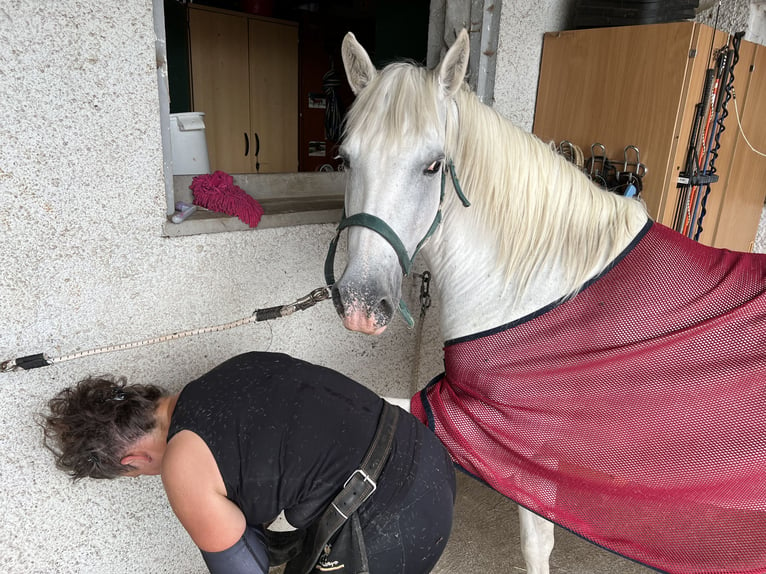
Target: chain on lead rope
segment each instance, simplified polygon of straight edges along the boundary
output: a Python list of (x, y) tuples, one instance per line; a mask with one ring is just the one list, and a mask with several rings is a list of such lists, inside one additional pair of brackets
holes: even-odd
[(430, 288), (431, 274), (427, 269), (421, 274), (412, 274), (416, 277), (420, 277), (421, 281), (419, 298), (420, 306), (420, 319), (417, 326), (412, 375), (410, 386), (410, 394), (412, 395), (419, 390), (419, 383), (420, 361), (423, 326), (428, 308), (430, 308), (431, 304)]
[(133, 342), (106, 346), (55, 357), (51, 357), (43, 353), (25, 356), (0, 362), (0, 373), (34, 369), (66, 361), (104, 353), (125, 350), (178, 339), (191, 336), (215, 332), (219, 332), (251, 323), (270, 320), (288, 316), (297, 311), (305, 310), (330, 297), (330, 291), (328, 287), (320, 287), (291, 303), (283, 305), (255, 310), (250, 316), (231, 322), (219, 325), (188, 330)]
[(431, 306), (430, 286), (431, 274), (428, 270), (425, 270), (421, 276), (420, 298), (419, 299), (421, 307), (420, 314), (421, 319), (424, 319), (428, 308)]

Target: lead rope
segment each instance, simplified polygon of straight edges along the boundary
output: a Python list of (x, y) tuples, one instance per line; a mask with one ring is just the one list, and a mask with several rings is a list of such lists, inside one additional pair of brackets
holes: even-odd
[(28, 370), (84, 357), (110, 352), (126, 350), (212, 332), (219, 332), (256, 322), (265, 321), (288, 316), (296, 311), (308, 309), (317, 303), (330, 298), (330, 290), (326, 287), (320, 287), (291, 303), (284, 305), (255, 310), (250, 316), (224, 324), (188, 330), (133, 342), (106, 346), (55, 357), (51, 357), (43, 353), (21, 357), (0, 362), (0, 373), (11, 372), (21, 369)]

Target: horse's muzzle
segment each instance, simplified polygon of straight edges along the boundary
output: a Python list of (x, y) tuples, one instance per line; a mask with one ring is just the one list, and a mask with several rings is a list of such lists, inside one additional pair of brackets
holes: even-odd
[(353, 288), (353, 286), (336, 284), (332, 289), (332, 297), (336, 310), (343, 321), (344, 326), (350, 330), (373, 335), (381, 334), (386, 328), (393, 316), (395, 307), (389, 297), (376, 295), (366, 290), (362, 291)]

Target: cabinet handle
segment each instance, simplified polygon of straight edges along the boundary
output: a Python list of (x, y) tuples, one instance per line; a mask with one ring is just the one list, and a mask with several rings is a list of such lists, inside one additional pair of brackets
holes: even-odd
[(255, 156), (256, 162), (255, 166), (256, 172), (259, 172), (260, 168), (259, 158), (260, 144), (260, 139), (257, 132), (254, 132), (256, 146), (254, 154)]
[(245, 148), (244, 157), (248, 156), (249, 152), (250, 143), (249, 142), (249, 137), (247, 132), (244, 133), (245, 141)]

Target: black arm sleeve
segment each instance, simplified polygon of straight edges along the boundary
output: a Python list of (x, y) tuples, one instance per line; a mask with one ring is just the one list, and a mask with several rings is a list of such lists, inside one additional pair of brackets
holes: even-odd
[(201, 550), (203, 558), (211, 574), (267, 574), (269, 569), (269, 562), (264, 535), (261, 528), (247, 526), (242, 536), (234, 545), (227, 549), (219, 552), (208, 552)]

